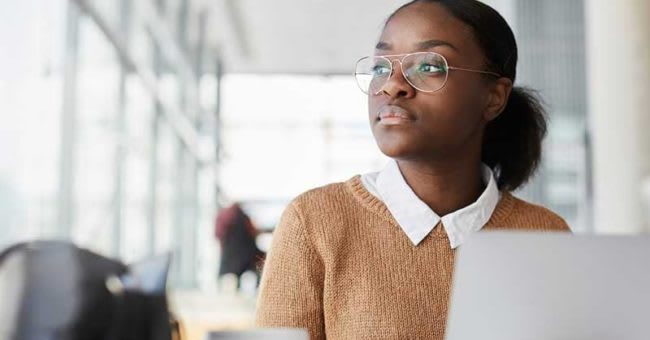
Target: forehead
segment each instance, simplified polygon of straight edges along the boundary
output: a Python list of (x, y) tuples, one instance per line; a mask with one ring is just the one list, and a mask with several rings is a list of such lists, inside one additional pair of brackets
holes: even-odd
[(472, 28), (456, 18), (442, 5), (435, 3), (422, 3), (418, 2), (406, 7), (395, 14), (386, 25), (379, 40), (382, 45), (392, 52), (401, 53), (414, 52), (418, 50), (418, 45), (424, 41), (437, 40), (448, 42), (455, 47), (458, 52), (475, 53), (478, 47), (474, 40)]

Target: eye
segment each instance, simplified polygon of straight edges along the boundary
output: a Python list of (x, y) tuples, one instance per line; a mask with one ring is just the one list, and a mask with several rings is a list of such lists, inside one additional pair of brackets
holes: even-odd
[(372, 73), (373, 75), (378, 77), (380, 76), (384, 76), (390, 74), (390, 68), (384, 65), (375, 65), (372, 69)]
[(426, 63), (422, 63), (418, 65), (417, 71), (420, 73), (433, 75), (440, 74), (448, 72), (444, 66), (445, 65)]

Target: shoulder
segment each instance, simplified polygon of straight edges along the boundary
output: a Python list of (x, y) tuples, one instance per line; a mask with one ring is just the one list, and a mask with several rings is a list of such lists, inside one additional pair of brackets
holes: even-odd
[(274, 238), (285, 239), (284, 244), (298, 244), (305, 243), (317, 251), (324, 251), (323, 241), (331, 236), (345, 234), (347, 228), (355, 223), (361, 209), (349, 187), (349, 182), (358, 176), (347, 181), (332, 183), (305, 191), (290, 201), (285, 209), (275, 230)]
[(291, 200), (283, 212), (282, 220), (291, 220), (303, 224), (305, 223), (310, 224), (316, 221), (325, 221), (337, 212), (349, 207), (353, 204), (354, 198), (348, 187), (348, 183), (359, 176), (355, 176), (354, 178), (344, 182), (337, 182), (310, 189), (300, 194)]
[(510, 193), (504, 193), (504, 199), (511, 200), (512, 204), (512, 212), (508, 219), (513, 224), (529, 226), (532, 229), (539, 229), (549, 231), (572, 231), (563, 217), (543, 206), (529, 202), (517, 197)]
[(359, 175), (356, 175), (345, 181), (332, 183), (308, 190), (299, 195), (292, 200), (284, 211), (282, 221), (287, 221), (296, 225), (305, 230), (304, 232), (312, 237), (318, 238), (327, 235), (344, 235), (355, 228), (375, 222), (380, 223), (383, 216), (376, 207), (380, 203), (364, 188)]
[(346, 182), (334, 182), (318, 187), (310, 189), (302, 193), (294, 198), (292, 202), (299, 205), (306, 204), (313, 202), (319, 202), (331, 200), (340, 198), (349, 194), (346, 188)]
[(289, 204), (288, 208), (293, 209), (299, 214), (325, 214), (334, 211), (340, 210), (351, 205), (354, 201), (354, 196), (350, 188), (351, 183), (358, 180), (358, 175), (346, 181), (342, 182), (335, 182), (308, 190), (295, 197)]

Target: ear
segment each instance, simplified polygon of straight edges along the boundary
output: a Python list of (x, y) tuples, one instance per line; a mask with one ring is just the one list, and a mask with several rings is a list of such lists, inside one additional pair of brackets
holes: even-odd
[(489, 92), (483, 116), (485, 120), (489, 122), (496, 118), (502, 113), (506, 106), (513, 86), (512, 80), (508, 78), (502, 77), (489, 85)]

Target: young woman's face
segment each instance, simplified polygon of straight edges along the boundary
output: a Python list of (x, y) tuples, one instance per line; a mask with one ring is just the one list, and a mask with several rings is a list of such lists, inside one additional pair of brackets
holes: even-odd
[[(393, 61), (393, 74), (378, 94), (369, 93), (369, 117), (373, 134), (381, 151), (393, 159), (422, 160), (443, 159), (456, 156), (463, 152), (476, 152), (480, 150), (482, 132), (486, 122), (484, 111), (488, 104), (489, 82), (480, 73), (450, 70), (445, 87), (436, 92), (428, 93), (417, 91), (404, 79), (399, 62)], [(470, 27), (454, 17), (443, 6), (433, 3), (416, 3), (399, 11), (385, 26), (375, 51), (375, 55), (394, 55), (425, 51), (437, 52), (445, 57), (449, 65), (468, 69), (485, 70), (484, 54), (475, 40)], [(436, 46), (422, 47), (433, 40), (441, 42)], [(390, 117), (397, 113), (401, 117)]]

